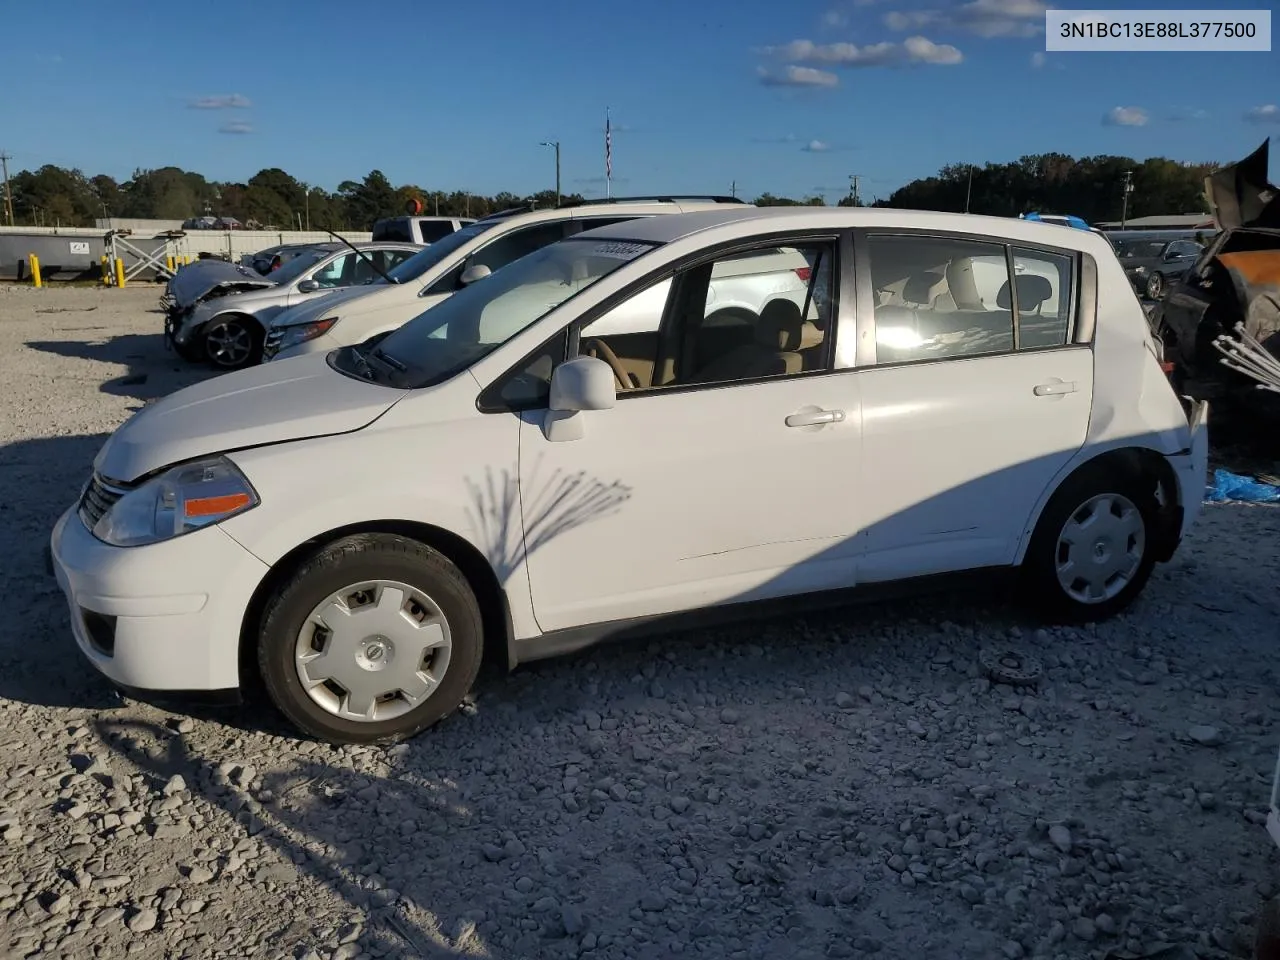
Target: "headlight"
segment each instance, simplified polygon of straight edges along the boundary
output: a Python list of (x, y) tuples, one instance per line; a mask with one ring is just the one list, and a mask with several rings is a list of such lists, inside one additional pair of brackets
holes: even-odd
[(339, 320), (336, 316), (308, 323), (295, 325), (284, 328), (280, 349), (284, 349), (293, 346), (312, 340), (326, 333)]
[(261, 502), (257, 493), (237, 467), (226, 458), (218, 456), (176, 466), (125, 494), (105, 512), (92, 529), (94, 536), (113, 546), (137, 546), (163, 541), (222, 521), (253, 508)]

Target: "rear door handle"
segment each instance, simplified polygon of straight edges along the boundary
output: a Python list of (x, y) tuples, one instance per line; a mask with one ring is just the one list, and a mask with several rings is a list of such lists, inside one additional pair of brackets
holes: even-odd
[(785, 422), (788, 427), (798, 427), (840, 422), (845, 419), (845, 411), (838, 410), (811, 410), (794, 413), (786, 417)]
[(1075, 382), (1065, 382), (1058, 380), (1052, 382), (1036, 385), (1033, 391), (1036, 396), (1056, 396), (1077, 392), (1077, 386)]

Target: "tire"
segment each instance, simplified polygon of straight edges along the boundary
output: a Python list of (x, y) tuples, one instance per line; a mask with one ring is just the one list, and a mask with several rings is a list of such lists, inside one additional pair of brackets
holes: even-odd
[[(265, 607), (258, 635), (258, 671), (270, 700), (291, 723), (311, 737), (337, 744), (381, 743), (412, 737), (456, 710), (470, 691), (482, 664), (483, 634), (480, 608), (463, 574), (443, 554), (419, 542), (387, 533), (348, 536), (322, 549), (281, 586)], [(421, 699), (415, 704), (400, 694), (389, 700), (369, 700), (369, 692), (406, 677), (406, 687), (425, 675), (435, 678), (435, 687), (413, 690)], [(335, 632), (317, 627), (313, 615), (322, 606), (333, 613), (321, 616), (339, 625)], [(336, 595), (370, 600), (365, 604), (347, 602), (346, 613), (326, 602)], [(361, 711), (357, 684), (367, 684), (364, 698), (369, 703), (364, 719), (352, 719), (351, 711)], [(414, 644), (442, 638), (445, 642), (424, 652)], [(356, 585), (383, 583), (362, 595), (351, 594)], [(366, 614), (384, 625), (357, 623)], [(396, 607), (398, 589), (409, 600)], [(411, 590), (422, 598), (421, 606), (414, 605)], [(415, 628), (413, 619), (421, 612), (423, 621)], [(317, 682), (328, 673), (333, 679)]]
[(217, 318), (205, 326), (199, 335), (204, 347), (205, 356), (209, 363), (221, 370), (240, 369), (262, 362), (264, 331), (256, 321), (244, 316), (229, 315)]
[(1148, 277), (1145, 286), (1145, 293), (1148, 299), (1153, 300), (1160, 300), (1164, 291), (1164, 280), (1163, 275), (1158, 272), (1153, 272)]
[[(1153, 570), (1158, 511), (1154, 480), (1149, 483), (1121, 464), (1111, 461), (1089, 465), (1067, 479), (1048, 502), (1036, 526), (1021, 569), (1025, 594), (1036, 614), (1054, 623), (1084, 623), (1108, 619), (1128, 607), (1143, 589)], [(1062, 540), (1068, 523), (1087, 516), (1085, 509), (1105, 510), (1107, 500), (1128, 512), (1127, 521), (1141, 529), (1140, 547), (1134, 547), (1132, 540), (1122, 546), (1118, 541), (1124, 534), (1121, 518), (1107, 536), (1094, 541), (1103, 545), (1089, 549), (1074, 561), (1086, 572), (1101, 578), (1118, 566), (1132, 567), (1126, 579), (1113, 579), (1109, 589), (1090, 601), (1069, 590), (1059, 579), (1058, 558), (1065, 555)], [(1136, 563), (1124, 564), (1118, 552), (1126, 547), (1132, 561), (1136, 553)]]
[(185, 344), (180, 344), (175, 341), (171, 342), (175, 353), (183, 360), (190, 363), (198, 363), (206, 359), (205, 344), (202, 338), (199, 337)]

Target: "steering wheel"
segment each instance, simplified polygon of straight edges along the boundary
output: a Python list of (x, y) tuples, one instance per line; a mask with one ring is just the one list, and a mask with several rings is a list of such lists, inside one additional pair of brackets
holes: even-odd
[(611, 368), (620, 386), (628, 390), (633, 388), (629, 374), (622, 366), (620, 360), (607, 344), (599, 338), (590, 338), (582, 343), (586, 355), (603, 359)]

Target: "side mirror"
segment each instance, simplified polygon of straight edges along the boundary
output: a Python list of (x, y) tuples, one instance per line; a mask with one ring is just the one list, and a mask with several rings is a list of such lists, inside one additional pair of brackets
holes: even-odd
[(465, 286), (489, 276), (491, 272), (490, 268), (483, 264), (471, 264), (465, 269), (460, 278), (460, 285)]
[(298, 283), (297, 288), (298, 292), (303, 293), (311, 293), (321, 288), (319, 282), (313, 279), (307, 279)]
[(616, 405), (617, 394), (613, 370), (605, 361), (591, 357), (577, 357), (558, 366), (553, 373), (549, 394), (549, 408), (544, 418), (544, 434), (549, 441), (575, 440), (585, 435), (585, 423), (579, 411), (610, 409)]

